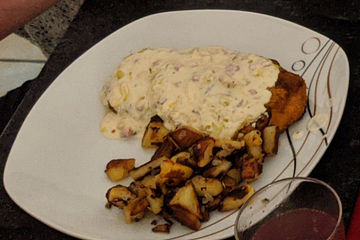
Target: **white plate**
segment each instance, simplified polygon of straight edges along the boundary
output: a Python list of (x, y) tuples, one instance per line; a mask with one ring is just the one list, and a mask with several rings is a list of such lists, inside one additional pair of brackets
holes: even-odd
[[(283, 67), (298, 74), (303, 75), (309, 87), (309, 105), (312, 113), (324, 113), (330, 118), (324, 129), (325, 137), (320, 132), (308, 133), (306, 127), (309, 117), (309, 112), (305, 112), (304, 118), (289, 129), (290, 135), (295, 130), (305, 130), (305, 136), (299, 140), (292, 140), (297, 156), (296, 175), (307, 176), (315, 166), (326, 149), (325, 136), (328, 143), (332, 140), (343, 113), (349, 82), (349, 70), (347, 58), (343, 50), (331, 40), (313, 31), (287, 21), (264, 15), (238, 11), (214, 10), (197, 10), (162, 13), (140, 19), (118, 30), (94, 46), (68, 67), (49, 87), (30, 112), (18, 134), (7, 161), (4, 176), (4, 185), (11, 198), (22, 208), (37, 219), (58, 230), (77, 237), (92, 239), (216, 239), (233, 236), (233, 226), (236, 214), (232, 212), (222, 213), (212, 212), (210, 221), (203, 223), (199, 231), (194, 232), (179, 224), (174, 224), (169, 235), (152, 233), (150, 222), (153, 218), (148, 218), (136, 224), (126, 225), (121, 212), (114, 208), (110, 210), (105, 209), (105, 192), (113, 184), (106, 177), (103, 171), (109, 159), (135, 157), (138, 165), (150, 159), (151, 152), (142, 150), (139, 140), (122, 141), (105, 139), (99, 131), (99, 123), (102, 119), (104, 110), (98, 98), (100, 91), (105, 80), (125, 56), (144, 47), (161, 47), (180, 48), (210, 45), (220, 45), (231, 49), (254, 53), (278, 60)], [(287, 134), (282, 134), (278, 155), (272, 159), (266, 159), (261, 177), (253, 184), (256, 189), (276, 179), (291, 176), (294, 170), (293, 157)], [(327, 104), (332, 96), (332, 105)]]

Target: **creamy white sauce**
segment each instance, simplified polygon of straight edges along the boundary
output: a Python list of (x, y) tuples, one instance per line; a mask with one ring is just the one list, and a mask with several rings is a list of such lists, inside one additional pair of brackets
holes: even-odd
[(143, 132), (151, 117), (156, 114), (162, 118), (166, 127), (170, 130), (174, 130), (178, 125), (186, 125), (207, 133), (213, 137), (224, 138), (231, 138), (236, 130), (250, 122), (254, 121), (267, 110), (264, 105), (271, 99), (271, 93), (268, 88), (274, 86), (279, 74), (279, 69), (271, 60), (251, 54), (244, 54), (219, 47), (206, 47), (202, 48), (192, 48), (181, 50), (176, 50), (163, 48), (159, 49), (146, 49), (125, 58), (104, 86), (101, 96), (104, 106), (110, 104), (117, 113), (109, 110), (101, 124), (101, 132), (108, 138), (119, 138), (134, 135), (142, 136)]
[(328, 120), (328, 119), (327, 115), (323, 114), (315, 114), (308, 122), (307, 127), (310, 132), (314, 132), (319, 130), (320, 129), (325, 127)]

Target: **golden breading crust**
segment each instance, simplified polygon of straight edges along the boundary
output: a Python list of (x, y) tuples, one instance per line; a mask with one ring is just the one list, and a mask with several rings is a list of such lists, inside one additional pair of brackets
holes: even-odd
[[(269, 125), (275, 125), (279, 127), (280, 132), (281, 132), (288, 128), (292, 124), (302, 117), (305, 111), (307, 99), (306, 90), (306, 85), (304, 80), (298, 75), (291, 73), (280, 67), (280, 72), (275, 86), (268, 89), (272, 92), (272, 96), (270, 100), (266, 105), (269, 111), (270, 115), (270, 120)], [(274, 62), (278, 64), (275, 60)]]

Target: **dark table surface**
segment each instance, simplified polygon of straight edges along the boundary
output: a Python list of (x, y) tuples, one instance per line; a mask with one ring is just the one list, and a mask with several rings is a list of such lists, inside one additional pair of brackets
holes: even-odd
[[(186, 1), (174, 0), (150, 1), (130, 0), (126, 1), (116, 0), (87, 0), (40, 74), (35, 80), (26, 83), (19, 88), (10, 92), (4, 97), (0, 98), (0, 129), (2, 133), (0, 137), (0, 168), (1, 180), (7, 156), (18, 131), (24, 119), (36, 101), (53, 80), (70, 64), (83, 53), (107, 35), (134, 20), (150, 14), (167, 11), (193, 9), (225, 9), (244, 10), (268, 14), (292, 21), (307, 27), (327, 36), (339, 44), (345, 51), (349, 57), (351, 75), (347, 102), (343, 117), (337, 132), (331, 144), (322, 159), (313, 171), (310, 176), (323, 180), (331, 185), (339, 194), (342, 200), (344, 212), (344, 224), (348, 227), (360, 184), (360, 159), (359, 155), (360, 145), (360, 93), (360, 81), (359, 77), (360, 61), (360, 3), (356, 1), (300, 1), (278, 0), (274, 1), (260, 0), (190, 0)], [(0, 192), (0, 239), (70, 239), (72, 238), (50, 228), (27, 214), (11, 201), (1, 183)]]

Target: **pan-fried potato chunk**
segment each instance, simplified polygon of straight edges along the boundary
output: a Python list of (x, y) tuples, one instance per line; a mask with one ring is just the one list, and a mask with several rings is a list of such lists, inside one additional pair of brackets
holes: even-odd
[(203, 167), (207, 165), (213, 158), (212, 152), (215, 144), (215, 140), (212, 138), (204, 138), (195, 143), (192, 148), (192, 151), (194, 155), (197, 162), (197, 166), (199, 167)]
[(257, 159), (263, 159), (262, 147), (262, 143), (261, 132), (258, 130), (253, 130), (244, 136), (244, 138), (246, 145), (248, 149), (248, 153)]
[(170, 229), (171, 225), (169, 224), (160, 224), (158, 225), (153, 228), (152, 229), (153, 232), (157, 232), (168, 233), (170, 232)]
[(142, 146), (145, 148), (156, 148), (163, 143), (164, 138), (169, 132), (169, 130), (165, 128), (163, 121), (158, 115), (154, 115), (151, 119), (149, 123), (146, 128), (145, 132), (142, 139)]
[(209, 220), (210, 218), (208, 210), (204, 205), (201, 205), (200, 209), (202, 217), (201, 220), (201, 222), (205, 222)]
[(245, 184), (229, 193), (223, 200), (220, 204), (219, 210), (222, 211), (227, 211), (239, 208), (240, 207), (245, 203), (254, 192), (254, 190), (252, 186), (248, 184)]
[(146, 191), (147, 195), (146, 198), (149, 204), (149, 210), (150, 210), (155, 214), (159, 214), (161, 211), (163, 207), (164, 203), (164, 197), (163, 195), (157, 196), (154, 192), (154, 191), (149, 188), (147, 188)]
[(232, 178), (232, 179), (236, 180), (236, 181), (238, 184), (241, 180), (241, 170), (237, 168), (233, 168), (229, 170), (226, 175)]
[(166, 157), (160, 157), (162, 158), (158, 158), (152, 161), (150, 161), (130, 171), (130, 173), (131, 177), (135, 180), (138, 180), (142, 178), (148, 174), (154, 169), (159, 168), (163, 161), (169, 159)]
[(200, 220), (197, 216), (191, 213), (187, 210), (181, 207), (177, 206), (173, 206), (171, 207), (173, 214), (173, 215), (179, 222), (193, 230), (199, 230), (201, 225)]
[(207, 194), (211, 195), (212, 196), (216, 196), (220, 194), (223, 190), (222, 182), (217, 179), (213, 178), (205, 178), (200, 175), (198, 175), (194, 177), (191, 180), (195, 190), (198, 196), (203, 197)]
[(183, 151), (183, 152), (178, 153), (172, 157), (171, 158), (170, 160), (176, 163), (177, 163), (191, 167), (195, 167), (197, 165), (195, 160), (193, 158), (189, 152), (187, 152)]
[(188, 127), (179, 127), (174, 131), (170, 133), (170, 135), (174, 140), (180, 148), (180, 150), (183, 150), (189, 147), (195, 143), (195, 142), (204, 137), (204, 134), (192, 128)]
[(127, 187), (120, 185), (116, 185), (108, 190), (106, 194), (106, 197), (109, 203), (122, 209), (127, 205), (128, 205), (129, 201), (135, 199), (136, 197), (136, 195), (131, 192)]
[(210, 201), (206, 204), (206, 208), (210, 211), (212, 211), (218, 208), (222, 200), (221, 196), (220, 198), (221, 195), (215, 198), (211, 201)]
[(214, 178), (226, 172), (231, 168), (232, 164), (231, 162), (224, 159), (214, 159), (211, 164), (212, 164), (212, 167), (209, 168), (203, 172), (203, 176), (206, 177), (212, 177)]
[(217, 139), (215, 142), (215, 147), (220, 148), (222, 149), (216, 153), (216, 157), (221, 158), (223, 158), (233, 154), (234, 152), (242, 150), (245, 146), (245, 144), (244, 140), (239, 140), (221, 139)]
[(170, 158), (175, 150), (180, 148), (176, 145), (176, 144), (174, 140), (169, 136), (166, 136), (163, 142), (155, 152), (151, 159), (151, 161), (153, 161), (159, 158), (165, 157)]
[(193, 169), (187, 166), (177, 163), (175, 163), (169, 160), (164, 160), (161, 165), (161, 170), (159, 175), (157, 179), (157, 184), (161, 184), (160, 185), (164, 184), (168, 186), (176, 186), (183, 182), (189, 178), (190, 178), (193, 173)]
[(237, 168), (232, 168), (234, 169), (229, 170), (226, 174), (222, 179), (224, 186), (228, 189), (226, 190), (235, 188), (240, 182), (241, 180), (241, 170)]
[(157, 188), (156, 183), (156, 175), (149, 175), (145, 176), (141, 181), (141, 185), (142, 184), (146, 187), (150, 188), (151, 189), (155, 189)]
[(178, 221), (192, 229), (197, 230), (200, 228), (200, 220), (202, 217), (198, 200), (194, 189), (192, 184), (189, 183), (179, 189), (169, 203), (169, 205), (172, 211), (174, 216)]
[(268, 124), (270, 120), (265, 114), (262, 114), (258, 120), (256, 122), (256, 129), (262, 131), (267, 125), (268, 127)]
[(254, 158), (250, 156), (248, 156), (244, 158), (242, 162), (242, 166), (241, 175), (242, 179), (249, 183), (250, 182), (254, 181), (258, 178), (262, 171), (262, 164), (260, 163)]
[(148, 188), (141, 183), (142, 182), (136, 181), (134, 182), (133, 182), (128, 186), (130, 187), (128, 187), (130, 191), (136, 195), (136, 198), (145, 198), (147, 194), (146, 189)]
[(135, 159), (131, 158), (129, 159), (116, 159), (112, 160), (106, 165), (106, 169), (105, 172), (111, 181), (118, 181), (128, 176), (129, 172), (129, 171), (133, 169), (135, 165)]
[(178, 206), (188, 211), (193, 214), (198, 218), (201, 218), (200, 206), (197, 197), (195, 190), (192, 184), (191, 183), (187, 183), (186, 185), (178, 189), (178, 190), (174, 196), (169, 203), (170, 207)]
[(128, 223), (136, 222), (143, 218), (145, 213), (145, 211), (149, 204), (146, 198), (135, 198), (130, 201), (128, 205), (124, 207), (125, 222)]
[(276, 126), (268, 126), (263, 129), (263, 149), (267, 156), (272, 156), (276, 154), (278, 149), (279, 135), (280, 132), (278, 127)]

